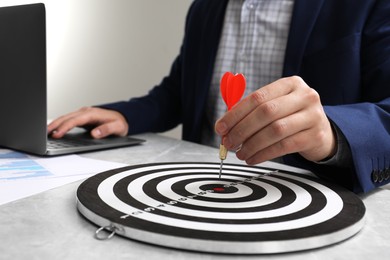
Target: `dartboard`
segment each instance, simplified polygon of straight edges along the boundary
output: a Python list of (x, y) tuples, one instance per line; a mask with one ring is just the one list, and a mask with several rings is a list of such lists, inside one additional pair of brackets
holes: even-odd
[(344, 188), (325, 182), (315, 177), (276, 169), (232, 164), (224, 164), (222, 178), (218, 178), (219, 164), (211, 163), (159, 163), (131, 166), (107, 171), (96, 175), (84, 181), (77, 190), (77, 208), (83, 215), (97, 225), (103, 227), (110, 227), (118, 234), (128, 238), (153, 244), (180, 249), (205, 252), (235, 254), (256, 254), (289, 252), (317, 248), (342, 241), (356, 234), (364, 225), (365, 207), (359, 197)]

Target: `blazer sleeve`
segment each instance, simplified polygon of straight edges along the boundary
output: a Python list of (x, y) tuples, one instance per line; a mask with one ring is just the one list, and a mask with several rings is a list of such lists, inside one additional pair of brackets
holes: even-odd
[(364, 28), (361, 34), (360, 60), (360, 74), (351, 75), (355, 77), (360, 77), (361, 92), (359, 98), (360, 102), (341, 105), (330, 105), (324, 106), (324, 110), (331, 121), (336, 124), (346, 138), (352, 154), (353, 166), (344, 168), (320, 165), (308, 162), (296, 155), (287, 156), (286, 159), (295, 165), (309, 169), (321, 176), (340, 183), (357, 192), (367, 192), (390, 182), (390, 18), (390, 1), (377, 0), (367, 18)]

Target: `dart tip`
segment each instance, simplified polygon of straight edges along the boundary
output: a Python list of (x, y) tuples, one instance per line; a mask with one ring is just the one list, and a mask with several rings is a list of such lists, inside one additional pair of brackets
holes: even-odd
[(223, 164), (223, 160), (221, 160), (220, 168), (219, 175), (219, 179), (221, 179), (222, 171)]

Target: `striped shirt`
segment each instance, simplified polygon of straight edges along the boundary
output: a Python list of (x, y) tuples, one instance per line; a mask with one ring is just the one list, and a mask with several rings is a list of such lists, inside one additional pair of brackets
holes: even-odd
[(202, 127), (202, 143), (206, 145), (218, 147), (221, 141), (219, 137), (215, 134), (214, 127), (215, 122), (226, 112), (226, 106), (221, 97), (219, 89), (221, 76), (228, 71), (235, 73), (243, 73), (246, 78), (246, 90), (244, 96), (249, 94), (257, 89), (278, 79), (282, 76), (282, 71), (284, 62), (284, 58), (294, 1), (292, 0), (230, 0), (227, 7), (220, 41), (215, 63), (213, 74), (206, 107), (206, 118)]

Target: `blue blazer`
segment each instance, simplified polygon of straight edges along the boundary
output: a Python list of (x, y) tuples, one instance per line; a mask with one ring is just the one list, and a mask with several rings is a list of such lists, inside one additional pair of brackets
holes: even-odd
[[(353, 169), (320, 165), (306, 161), (297, 154), (285, 156), (285, 161), (290, 164), (311, 170), (322, 177), (330, 179), (358, 192), (366, 192), (390, 181), (390, 49), (390, 0), (295, 0), (293, 13), (285, 57), (283, 76), (300, 75), (307, 84), (319, 93), (327, 115), (339, 128), (345, 136), (351, 149), (354, 164)], [(168, 130), (181, 123), (183, 124), (183, 139), (194, 142), (200, 142), (202, 122), (215, 59), (223, 23), (227, 0), (212, 1), (206, 0), (195, 0), (188, 13), (185, 28), (185, 34), (180, 52), (174, 62), (168, 75), (144, 97), (136, 98), (126, 101), (109, 104), (103, 106), (121, 112), (129, 122), (130, 134), (150, 131), (159, 132)]]

